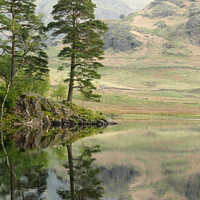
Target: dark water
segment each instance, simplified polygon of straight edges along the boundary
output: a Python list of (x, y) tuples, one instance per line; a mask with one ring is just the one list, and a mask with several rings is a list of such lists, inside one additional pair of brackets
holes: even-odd
[(56, 200), (68, 199), (73, 200), (96, 200), (100, 199), (107, 200), (167, 200), (171, 199), (176, 200), (200, 200), (200, 126), (199, 121), (141, 121), (123, 122), (117, 126), (99, 130), (93, 127), (81, 129), (77, 128), (65, 130), (59, 129), (43, 129), (37, 130), (19, 127), (6, 128), (6, 127), (1, 128), (4, 134), (10, 132), (10, 135), (5, 138), (4, 143), (7, 157), (1, 146), (0, 153), (0, 200), (17, 199), (35, 200), (39, 199)]

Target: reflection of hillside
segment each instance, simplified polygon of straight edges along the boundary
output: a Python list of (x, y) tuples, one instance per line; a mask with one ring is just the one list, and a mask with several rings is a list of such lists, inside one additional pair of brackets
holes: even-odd
[(138, 176), (138, 172), (134, 170), (134, 168), (123, 166), (115, 166), (110, 169), (109, 169), (105, 167), (100, 167), (100, 176), (101, 178), (106, 191), (109, 196), (113, 196), (113, 198), (116, 194), (116, 197), (125, 198), (128, 196), (129, 186), (130, 184), (134, 182), (134, 179)]
[(186, 196), (188, 200), (199, 200), (200, 198), (200, 174), (198, 173), (196, 174), (190, 175), (187, 182), (186, 186), (185, 195)]

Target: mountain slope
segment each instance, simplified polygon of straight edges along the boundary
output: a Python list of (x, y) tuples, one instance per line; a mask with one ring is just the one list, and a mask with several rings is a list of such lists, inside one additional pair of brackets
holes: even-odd
[[(126, 15), (131, 13), (132, 11), (132, 10), (127, 3), (126, 3), (122, 0), (93, 0), (93, 1), (97, 6), (96, 11), (95, 9), (95, 14), (97, 18), (110, 19), (118, 19), (120, 14), (124, 14)], [(52, 10), (53, 5), (55, 5), (57, 1), (58, 0), (36, 0), (38, 13), (39, 12), (45, 14), (45, 20), (46, 22), (52, 19), (51, 15), (50, 14)]]
[(122, 1), (128, 5), (134, 12), (136, 11), (140, 11), (141, 10), (151, 2), (153, 1), (151, 0), (120, 0)]
[[(106, 34), (104, 38), (106, 45), (106, 58), (103, 62), (106, 67), (102, 71), (102, 77), (99, 90), (103, 95), (102, 104), (107, 105), (111, 102), (115, 105), (111, 111), (119, 110), (123, 113), (138, 113), (175, 114), (179, 113), (191, 115), (200, 114), (200, 78), (200, 19), (200, 0), (193, 1), (185, 0), (156, 0), (140, 12), (131, 14), (122, 20), (108, 22), (110, 29)], [(138, 44), (132, 46), (129, 44)]]
[[(156, 0), (141, 11), (137, 13), (133, 13), (120, 20), (106, 20), (110, 27), (104, 38), (106, 43), (105, 60), (102, 61), (104, 65), (100, 72), (102, 77), (99, 83), (97, 83), (98, 93), (102, 95), (101, 103), (88, 102), (83, 102), (80, 96), (75, 92), (75, 102), (93, 109), (103, 111), (108, 113), (127, 114), (136, 114), (179, 115), (190, 116), (200, 115), (200, 65), (200, 47), (199, 20), (200, 0), (193, 1), (185, 0)], [(56, 69), (60, 62), (56, 56), (63, 45), (49, 48), (48, 53), (50, 55), (51, 79), (52, 84), (56, 85), (62, 76), (65, 77), (67, 72), (59, 74)]]
[[(113, 26), (117, 25), (117, 28), (126, 26), (128, 34), (132, 33), (134, 37), (134, 41), (131, 42), (142, 43), (141, 48), (146, 48), (148, 44), (148, 46), (156, 46), (157, 49), (165, 54), (169, 53), (170, 54), (174, 53), (177, 54), (188, 54), (188, 51), (192, 51), (193, 46), (198, 48), (200, 44), (200, 0), (193, 1), (171, 0), (156, 0), (149, 4), (146, 8), (139, 12), (131, 14), (123, 20), (115, 22), (110, 25), (111, 29), (107, 34), (108, 36), (110, 32), (111, 38), (113, 32), (118, 32), (115, 30), (113, 30)], [(111, 47), (115, 46), (115, 41), (120, 39), (116, 34), (113, 40), (113, 44), (109, 46)], [(111, 39), (107, 36), (105, 40), (106, 44)]]

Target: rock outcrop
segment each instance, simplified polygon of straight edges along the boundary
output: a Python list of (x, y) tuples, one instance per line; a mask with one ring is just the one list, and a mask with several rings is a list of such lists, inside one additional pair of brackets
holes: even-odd
[(187, 34), (190, 38), (190, 42), (195, 45), (200, 45), (200, 14), (199, 14), (197, 15), (196, 15), (190, 18), (186, 25), (186, 32)]
[(77, 125), (82, 126), (88, 125), (92, 125), (98, 127), (106, 127), (109, 123), (103, 116), (103, 115), (96, 112), (82, 108), (74, 104), (64, 101), (61, 103), (57, 103), (49, 100), (39, 95), (31, 94), (24, 94), (17, 99), (15, 107), (10, 110), (6, 115), (7, 123), (11, 123), (17, 125), (24, 124), (28, 124), (37, 126), (46, 125), (44, 126), (65, 127), (73, 127)]
[(105, 44), (104, 49), (105, 50), (109, 48), (113, 48), (114, 50), (123, 51), (133, 50), (138, 47), (141, 46), (141, 41), (140, 43), (137, 39), (137, 36), (128, 31), (130, 30), (130, 27), (124, 26), (119, 26), (118, 24), (114, 24), (110, 26), (109, 29), (104, 36), (104, 40), (103, 38)]

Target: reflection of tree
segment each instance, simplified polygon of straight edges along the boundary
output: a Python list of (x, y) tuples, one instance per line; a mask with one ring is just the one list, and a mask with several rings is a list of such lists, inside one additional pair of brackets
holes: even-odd
[(101, 182), (98, 177), (99, 169), (92, 166), (95, 159), (92, 158), (92, 154), (98, 152), (100, 152), (100, 148), (99, 146), (89, 147), (84, 147), (81, 154), (78, 158), (74, 159), (73, 160), (72, 149), (72, 145), (68, 145), (67, 147), (68, 153), (68, 161), (69, 165), (65, 166), (69, 169), (70, 181), (70, 189), (61, 189), (57, 192), (63, 199), (80, 200), (85, 200), (92, 199), (97, 200), (101, 198), (103, 194), (103, 189), (101, 185)]
[[(39, 199), (41, 195), (47, 188), (46, 179), (48, 175), (47, 171), (43, 168), (48, 164), (47, 154), (43, 152), (38, 153), (27, 153), (21, 152), (15, 148), (14, 141), (8, 140), (5, 145), (10, 164), (10, 166), (8, 167), (4, 153), (0, 147), (0, 198), (6, 199), (6, 196), (10, 194), (11, 196), (11, 200), (18, 199), (28, 200), (32, 200)], [(30, 191), (34, 188), (34, 192)]]

